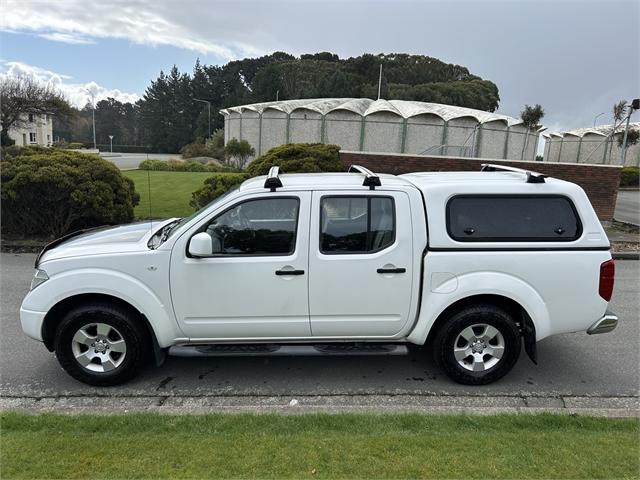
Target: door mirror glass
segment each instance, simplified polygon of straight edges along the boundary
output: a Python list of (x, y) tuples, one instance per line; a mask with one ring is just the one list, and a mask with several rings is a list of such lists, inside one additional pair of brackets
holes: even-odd
[(192, 237), (189, 243), (189, 254), (194, 257), (199, 257), (208, 256), (212, 254), (213, 249), (211, 236), (205, 232), (202, 232), (197, 234)]

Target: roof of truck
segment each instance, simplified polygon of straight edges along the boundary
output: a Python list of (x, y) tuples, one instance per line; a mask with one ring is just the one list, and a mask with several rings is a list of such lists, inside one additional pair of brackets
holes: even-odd
[[(455, 188), (455, 186), (467, 186), (474, 185), (478, 187), (494, 185), (503, 187), (508, 184), (537, 185), (541, 184), (527, 184), (526, 179), (526, 174), (521, 172), (461, 171), (459, 172), (419, 172), (401, 175), (381, 174), (375, 174), (380, 180), (382, 189), (387, 188), (405, 188), (410, 185), (425, 191), (434, 188)], [(320, 173), (298, 174), (283, 174), (279, 175), (284, 190), (348, 189), (362, 187), (364, 175), (355, 173)], [(247, 191), (264, 190), (267, 176), (258, 176), (245, 181), (240, 187), (240, 191)], [(561, 180), (546, 177), (545, 182), (550, 184), (567, 183)]]

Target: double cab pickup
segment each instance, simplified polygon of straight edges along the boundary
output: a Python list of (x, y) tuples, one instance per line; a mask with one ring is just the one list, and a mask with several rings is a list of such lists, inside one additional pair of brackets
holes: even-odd
[(614, 268), (609, 241), (584, 191), (578, 185), (536, 173), (497, 165), (483, 165), (483, 171), (378, 175), (356, 165), (347, 173), (283, 174), (274, 166), (267, 176), (252, 178), (189, 217), (76, 232), (51, 243), (38, 256), (31, 288), (20, 309), (23, 332), (45, 344), (71, 376), (91, 385), (114, 385), (132, 378), (147, 359), (161, 364), (166, 355), (318, 354), (326, 355), (403, 353), (409, 344), (422, 346), (452, 380), (466, 384), (488, 384), (510, 372), (524, 349), (535, 363), (537, 342), (549, 336), (570, 332), (603, 333), (615, 329), (618, 318), (607, 309), (613, 290)]

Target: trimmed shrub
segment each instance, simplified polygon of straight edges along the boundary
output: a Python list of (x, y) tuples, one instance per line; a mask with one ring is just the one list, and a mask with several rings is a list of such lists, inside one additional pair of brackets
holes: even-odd
[[(158, 153), (157, 150), (155, 152), (150, 146), (142, 145), (119, 145), (113, 144), (113, 153)], [(106, 144), (97, 144), (96, 147), (102, 152), (109, 152), (112, 146), (108, 143)], [(93, 149), (93, 143), (83, 143), (84, 148)]]
[(35, 153), (25, 149), (21, 154), (13, 156), (5, 155), (0, 163), (1, 199), (1, 210), (3, 225), (3, 233), (22, 237), (31, 236), (54, 238), (78, 229), (109, 224), (127, 223), (134, 219), (133, 207), (140, 201), (132, 180), (124, 176), (114, 164), (98, 156), (65, 150), (46, 149), (44, 153)]
[(139, 164), (138, 168), (142, 170), (172, 171), (175, 172), (238, 172), (238, 170), (232, 167), (221, 165), (215, 161), (210, 161), (205, 164), (196, 160), (184, 160), (171, 159), (167, 161), (163, 161), (154, 159), (148, 159), (150, 160), (145, 160)]
[(199, 209), (205, 206), (215, 199), (233, 188), (249, 178), (249, 175), (242, 173), (215, 173), (204, 181), (204, 185), (198, 190), (192, 193), (192, 198), (190, 205), (195, 209)]
[(272, 166), (279, 166), (283, 173), (304, 173), (327, 172), (337, 172), (346, 171), (339, 158), (340, 146), (329, 144), (311, 144), (299, 143), (297, 144), (286, 144), (275, 147), (271, 149), (263, 155), (255, 159), (247, 166), (246, 170), (251, 176), (266, 175)]
[(70, 142), (72, 143), (68, 143), (66, 146), (67, 149), (81, 149), (83, 148), (83, 144), (78, 142)]
[(628, 167), (623, 167), (621, 175), (620, 183), (620, 187), (639, 187), (640, 181), (640, 167), (626, 166)]

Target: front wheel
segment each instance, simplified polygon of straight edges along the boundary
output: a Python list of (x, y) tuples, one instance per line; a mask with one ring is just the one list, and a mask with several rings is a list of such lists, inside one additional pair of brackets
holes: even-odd
[(60, 365), (74, 378), (84, 383), (97, 386), (108, 386), (124, 383), (135, 375), (143, 362), (145, 348), (145, 337), (139, 323), (129, 312), (114, 305), (97, 303), (78, 307), (67, 313), (56, 330), (55, 351)]
[(434, 341), (434, 358), (439, 367), (453, 380), (459, 383), (470, 385), (482, 385), (496, 381), (508, 373), (518, 360), (521, 349), (521, 339), (518, 329), (510, 315), (503, 310), (492, 305), (477, 305), (468, 307), (455, 313), (441, 325)]

